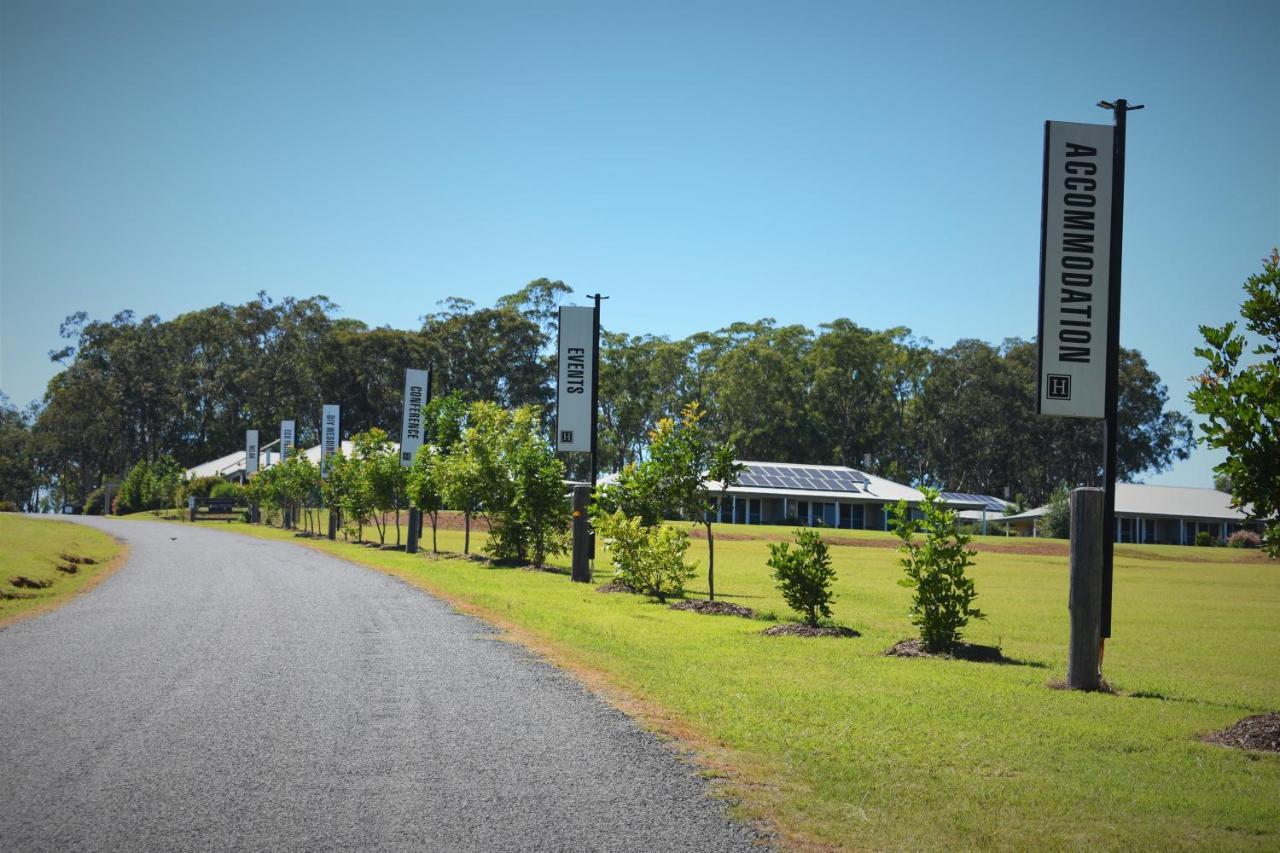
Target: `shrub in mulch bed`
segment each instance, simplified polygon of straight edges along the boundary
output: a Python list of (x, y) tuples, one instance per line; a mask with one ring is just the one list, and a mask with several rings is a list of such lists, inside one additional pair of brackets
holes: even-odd
[(754, 612), (751, 608), (728, 602), (690, 599), (676, 602), (669, 605), (671, 609), (711, 615), (727, 615), (745, 618), (754, 618)]
[(828, 637), (860, 637), (860, 633), (850, 628), (844, 627), (813, 626), (799, 623), (785, 623), (772, 626), (762, 632), (763, 635), (770, 636)]
[(915, 658), (921, 657), (964, 660), (980, 662), (1001, 663), (1015, 663), (1012, 659), (1005, 657), (999, 648), (967, 643), (960, 643), (947, 652), (929, 652), (919, 638), (913, 638), (898, 642), (884, 653), (887, 656)]
[(1206, 735), (1201, 739), (1206, 742), (1230, 748), (1275, 752), (1280, 752), (1280, 712), (1272, 712), (1244, 718), (1229, 728)]
[(637, 591), (624, 582), (616, 579), (608, 583), (597, 587), (597, 592), (604, 593), (634, 593)]

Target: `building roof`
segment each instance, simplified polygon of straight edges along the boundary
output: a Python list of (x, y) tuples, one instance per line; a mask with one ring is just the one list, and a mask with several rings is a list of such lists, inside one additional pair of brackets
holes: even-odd
[[(914, 503), (923, 499), (923, 495), (914, 488), (843, 466), (779, 463), (737, 460), (746, 467), (740, 478), (740, 484), (729, 488), (728, 495), (759, 495), (835, 501), (840, 500), (890, 502), (905, 500)], [(707, 486), (718, 491), (720, 484), (712, 480)]]
[[(1237, 522), (1245, 520), (1246, 516), (1242, 511), (1232, 508), (1230, 494), (1213, 489), (1124, 483), (1117, 483), (1115, 512), (1119, 516), (1159, 517)], [(1042, 506), (1016, 515), (999, 517), (991, 520), (1002, 522), (1034, 519), (1043, 516), (1046, 508)]]
[[(244, 472), (245, 468), (246, 450), (241, 450), (198, 465), (186, 470), (185, 476), (187, 480), (209, 476), (235, 477)], [(280, 458), (279, 452), (259, 451), (259, 470), (279, 464)], [(321, 446), (317, 445), (302, 451), (312, 463), (318, 465), (321, 457)], [(342, 453), (349, 456), (353, 449), (353, 443), (347, 440), (341, 442)], [(399, 443), (392, 442), (395, 451), (399, 453)]]

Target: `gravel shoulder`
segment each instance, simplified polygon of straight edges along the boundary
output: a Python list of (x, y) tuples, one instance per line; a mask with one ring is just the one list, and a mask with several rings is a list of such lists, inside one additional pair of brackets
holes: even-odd
[(38, 850), (750, 850), (761, 843), (749, 827), (728, 818), (724, 805), (675, 753), (564, 674), (433, 598), (385, 575), (293, 545), (162, 523), (80, 519), (128, 542), (128, 563), (93, 591), (52, 612), (0, 631), (0, 718), (10, 727), (0, 749), (0, 834), (5, 849)]

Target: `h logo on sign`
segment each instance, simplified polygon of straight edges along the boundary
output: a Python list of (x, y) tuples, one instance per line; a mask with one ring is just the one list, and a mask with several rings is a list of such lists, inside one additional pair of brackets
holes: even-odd
[(1059, 374), (1048, 374), (1047, 379), (1048, 379), (1047, 398), (1058, 400), (1071, 400), (1071, 376)]
[(574, 440), (574, 430), (562, 430), (560, 433), (560, 441), (564, 444), (572, 444)]

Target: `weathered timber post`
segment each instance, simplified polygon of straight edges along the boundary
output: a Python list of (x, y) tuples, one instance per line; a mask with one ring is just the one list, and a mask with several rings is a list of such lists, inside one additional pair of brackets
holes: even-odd
[(1104, 556), (1103, 525), (1105, 490), (1097, 488), (1077, 488), (1070, 493), (1070, 587), (1069, 591), (1070, 633), (1067, 685), (1070, 689), (1096, 690), (1101, 687), (1102, 593)]
[(415, 507), (411, 507), (409, 511), (408, 526), (408, 536), (406, 546), (406, 553), (417, 553), (420, 529), (421, 525), (421, 511)]
[(575, 485), (573, 489), (572, 530), (573, 534), (572, 557), (572, 581), (589, 583), (592, 578), (590, 566), (591, 546), (587, 509), (591, 498), (592, 488), (588, 485)]

